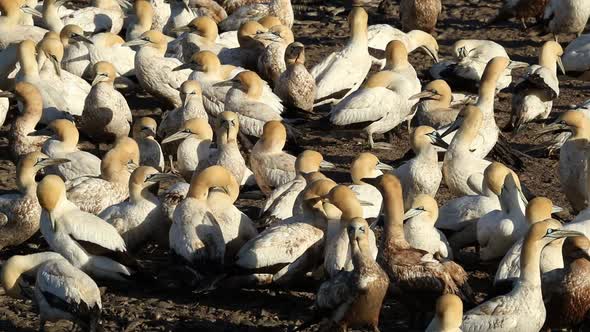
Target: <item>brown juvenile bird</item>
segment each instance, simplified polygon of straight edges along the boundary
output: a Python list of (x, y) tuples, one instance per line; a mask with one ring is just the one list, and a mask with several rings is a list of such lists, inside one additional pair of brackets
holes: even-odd
[(549, 0), (505, 0), (504, 3), (497, 16), (490, 21), (489, 24), (495, 23), (513, 18), (520, 20), (524, 29), (527, 29), (526, 23), (526, 19), (531, 17), (541, 19), (544, 13), (545, 8)]
[(400, 18), (402, 25), (402, 30), (406, 32), (413, 30), (421, 30), (430, 33), (434, 32), (438, 17), (442, 10), (441, 0), (401, 0), (400, 7)]
[[(389, 280), (386, 273), (372, 258), (370, 254), (368, 235), (370, 229), (365, 219), (356, 217), (352, 220), (347, 229), (354, 268), (353, 271), (342, 271), (321, 285), (317, 293), (315, 305), (317, 311), (315, 318), (324, 318), (324, 330), (347, 331), (348, 328), (370, 327), (374, 331), (378, 331), (379, 316), (384, 298), (389, 286)], [(316, 320), (311, 320), (297, 327), (296, 332), (313, 324)]]

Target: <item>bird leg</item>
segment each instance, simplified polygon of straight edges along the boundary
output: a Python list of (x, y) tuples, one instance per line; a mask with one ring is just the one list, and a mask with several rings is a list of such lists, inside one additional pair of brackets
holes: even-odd
[(46, 322), (44, 318), (42, 317), (40, 317), (40, 323), (39, 332), (45, 332), (45, 324)]
[(526, 24), (525, 19), (524, 17), (521, 17), (521, 23), (524, 29), (524, 30), (528, 29)]

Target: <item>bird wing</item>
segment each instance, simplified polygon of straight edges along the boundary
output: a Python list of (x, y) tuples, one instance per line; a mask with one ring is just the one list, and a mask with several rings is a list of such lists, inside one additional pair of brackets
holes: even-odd
[(384, 117), (390, 109), (386, 104), (395, 104), (398, 95), (389, 89), (382, 87), (368, 88), (358, 90), (345, 98), (333, 107), (330, 113), (330, 120), (334, 125), (343, 126), (352, 124), (372, 121), (376, 121)]
[(389, 42), (393, 40), (401, 40), (407, 48), (409, 39), (406, 33), (387, 24), (376, 24), (368, 27), (368, 47), (379, 50), (384, 50)]
[(505, 331), (513, 331), (516, 327), (518, 322), (517, 317), (518, 313), (511, 310), (510, 301), (504, 296), (499, 296), (488, 301), (467, 312), (463, 317), (463, 323), (462, 328), (464, 332)]
[(547, 68), (537, 65), (533, 65), (528, 68), (527, 72), (524, 76), (515, 86), (515, 91), (520, 91), (530, 89), (539, 89), (543, 90), (547, 94), (550, 99), (555, 99), (559, 94), (559, 82), (557, 78), (556, 74)]
[[(321, 284), (321, 285), (316, 296), (316, 306), (321, 310), (332, 310), (341, 309), (339, 307), (344, 304), (349, 303), (356, 296), (356, 292), (354, 288), (354, 272), (350, 271), (340, 271), (331, 279)], [(343, 315), (346, 311), (344, 309)]]
[(55, 226), (58, 228), (63, 227), (63, 231), (70, 235), (74, 240), (87, 242), (113, 251), (126, 251), (125, 242), (114, 227), (95, 215), (74, 209), (63, 215), (58, 225)]

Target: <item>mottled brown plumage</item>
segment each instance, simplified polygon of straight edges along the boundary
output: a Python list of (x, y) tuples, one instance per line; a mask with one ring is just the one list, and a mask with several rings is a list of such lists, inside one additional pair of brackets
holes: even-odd
[(541, 18), (543, 15), (545, 7), (549, 0), (505, 0), (505, 1), (496, 18), (492, 19), (492, 23), (509, 19), (514, 17), (514, 18), (520, 19), (524, 26), (524, 20), (528, 18)]
[(543, 296), (547, 312), (546, 320), (544, 325), (544, 329), (574, 329), (587, 318), (590, 311), (590, 257), (588, 253), (590, 249), (590, 240), (582, 235), (578, 237), (567, 238), (564, 243), (562, 251), (564, 258), (564, 268), (555, 270), (547, 273), (543, 276)]
[(451, 261), (440, 260), (425, 251), (413, 248), (409, 244), (405, 239), (403, 228), (403, 218), (404, 212), (402, 196), (402, 187), (398, 178), (390, 174), (385, 174), (377, 178), (362, 180), (374, 185), (382, 192), (384, 209), (386, 217), (384, 233), (384, 239), (377, 260), (387, 273), (391, 282), (391, 288), (395, 294), (402, 296), (402, 301), (409, 305), (413, 313), (418, 312), (431, 311), (437, 298), (443, 294), (454, 294), (458, 296), (467, 304), (475, 302), (471, 288), (467, 282), (468, 276), (461, 266)]
[(406, 32), (413, 30), (421, 30), (430, 33), (434, 31), (437, 21), (442, 9), (441, 0), (401, 0), (400, 7), (400, 18), (402, 25), (402, 30)]

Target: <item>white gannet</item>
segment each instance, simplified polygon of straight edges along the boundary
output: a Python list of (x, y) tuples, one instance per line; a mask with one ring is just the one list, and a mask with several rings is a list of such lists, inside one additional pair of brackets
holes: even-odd
[(34, 8), (29, 7), (25, 0), (0, 0), (0, 12), (2, 12), (2, 16), (0, 16), (0, 50), (4, 50), (11, 44), (20, 42), (29, 39), (37, 42), (41, 40), (47, 31), (47, 30), (38, 27), (27, 25), (21, 25), (19, 21), (22, 13), (28, 13), (40, 17), (43, 15)]
[(402, 0), (400, 3), (400, 11), (399, 9), (401, 23), (403, 31), (420, 30), (430, 33), (434, 32), (438, 17), (441, 13), (442, 9), (441, 0), (435, 0), (422, 1), (412, 0)]
[(198, 81), (188, 80), (183, 82), (179, 89), (182, 106), (172, 110), (168, 111), (162, 115), (162, 120), (158, 129), (158, 135), (161, 137), (167, 137), (176, 132), (187, 121), (191, 119), (198, 118), (208, 120), (208, 115), (203, 104), (203, 98), (201, 86)]
[(143, 117), (134, 122), (132, 136), (136, 141), (139, 147), (140, 155), (140, 165), (153, 167), (159, 171), (163, 171), (165, 166), (164, 156), (160, 145), (155, 138), (157, 130), (157, 123), (153, 118), (147, 117)]
[(22, 105), (22, 110), (14, 119), (8, 135), (9, 146), (12, 157), (16, 160), (23, 155), (35, 151), (40, 151), (47, 137), (38, 136), (38, 137), (29, 136), (30, 133), (35, 131), (35, 128), (40, 121), (42, 117), (43, 110), (42, 97), (36, 86), (32, 84), (24, 82), (20, 82), (15, 84), (14, 92), (8, 91), (0, 92), (0, 97), (16, 98), (18, 102)]
[(453, 95), (450, 87), (445, 81), (440, 79), (438, 80), (433, 80), (423, 87), (423, 91), (410, 97), (412, 99), (419, 99), (417, 106), (415, 118), (418, 125), (429, 126), (438, 129), (449, 125), (454, 122), (461, 108), (451, 108), (451, 104), (453, 100)]
[(193, 173), (197, 174), (202, 170), (209, 166), (210, 146), (213, 139), (213, 132), (207, 120), (205, 119), (194, 118), (188, 120), (181, 126), (177, 132), (165, 138), (161, 143), (164, 144), (178, 140), (183, 140), (178, 147), (177, 152), (177, 168), (181, 175), (188, 181), (193, 177)]
[(58, 252), (73, 265), (95, 277), (100, 278), (123, 280), (132, 273), (128, 267), (109, 257), (126, 254), (125, 242), (117, 232), (115, 228), (97, 216), (82, 211), (66, 198), (66, 190), (65, 185), (59, 176), (47, 175), (39, 184), (37, 188), (37, 195), (42, 209), (40, 230), (52, 250)]
[[(4, 125), (9, 108), (9, 99), (7, 98), (0, 97), (0, 127)], [(4, 91), (0, 91), (0, 94), (4, 93), (2, 92)]]
[(543, 17), (547, 30), (555, 36), (562, 33), (571, 34), (569, 33), (574, 33), (579, 37), (584, 30), (590, 15), (590, 8), (584, 0), (564, 0), (560, 1), (554, 0), (549, 0), (545, 7), (545, 11)]
[(285, 127), (280, 121), (270, 121), (264, 124), (263, 132), (260, 138), (254, 146), (250, 155), (250, 165), (254, 174), (257, 184), (263, 193), (268, 196), (276, 188), (294, 179), (296, 175), (295, 166), (295, 157), (283, 151), (287, 136), (287, 132)]
[[(505, 284), (512, 285), (512, 282), (520, 277), (520, 260), (524, 236), (521, 236), (507, 252), (501, 261), (496, 272), (493, 284), (497, 287)], [(527, 223), (530, 225), (551, 218), (552, 213), (560, 212), (562, 209), (553, 205), (552, 201), (544, 197), (536, 197), (530, 201), (526, 208), (525, 214)], [(555, 241), (542, 251), (540, 268), (542, 273), (548, 272), (563, 266), (563, 260), (561, 256), (557, 257), (553, 257), (547, 254), (551, 251), (547, 249), (557, 246), (561, 248), (563, 241)]]
[(311, 75), (305, 66), (305, 55), (304, 44), (295, 42), (288, 45), (285, 51), (284, 59), (286, 67), (275, 82), (274, 89), (275, 94), (287, 105), (308, 112), (312, 112), (316, 93), (316, 85), (314, 77)]
[(453, 294), (445, 294), (438, 298), (436, 305), (436, 309), (435, 316), (426, 329), (425, 332), (462, 332), (461, 328), (463, 311), (463, 304), (460, 298)]
[(245, 5), (239, 8), (221, 22), (219, 24), (220, 29), (224, 31), (237, 30), (243, 24), (249, 21), (255, 21), (269, 15), (277, 17), (283, 24), (290, 28), (293, 26), (294, 20), (294, 14), (290, 0), (271, 0), (270, 2)]
[(470, 195), (482, 193), (482, 182), (484, 170), (490, 165), (490, 162), (475, 155), (472, 150), (482, 126), (483, 113), (477, 106), (466, 106), (458, 115), (455, 121), (449, 128), (460, 127), (453, 139), (445, 154), (442, 170), (445, 182), (450, 191), (455, 195)]
[[(269, 121), (282, 121), (281, 114), (283, 110), (283, 106), (280, 100), (257, 74), (251, 71), (242, 71), (229, 83), (236, 84), (227, 93), (224, 103), (224, 110), (233, 112), (238, 114), (241, 132), (248, 136), (261, 137), (263, 133), (263, 126)], [(221, 82), (217, 85), (227, 85), (227, 82)]]
[(66, 25), (59, 31), (60, 37), (60, 41), (63, 43), (64, 53), (61, 63), (62, 68), (75, 75), (81, 77), (87, 77), (91, 76), (90, 69), (91, 71), (91, 64), (88, 46), (93, 43), (91, 40), (86, 37), (82, 28), (76, 25)]
[(578, 37), (567, 45), (562, 56), (562, 62), (566, 73), (571, 76), (573, 75), (578, 77), (578, 79), (589, 81), (590, 79), (590, 34), (586, 34)]
[(210, 155), (209, 160), (212, 165), (219, 165), (224, 167), (229, 170), (240, 185), (251, 184), (255, 184), (254, 174), (248, 167), (244, 158), (241, 153), (237, 142), (239, 130), (239, 120), (237, 114), (227, 111), (217, 115), (217, 124), (215, 132), (216, 136), (217, 150), (214, 154)]
[(543, 325), (546, 316), (546, 312), (541, 292), (540, 257), (542, 249), (549, 243), (559, 238), (583, 235), (579, 232), (562, 229), (560, 223), (552, 219), (548, 219), (531, 226), (525, 237), (521, 260), (521, 274), (510, 293), (490, 299), (464, 314), (462, 328), (463, 332), (486, 331), (505, 331), (509, 330), (528, 331), (539, 331)]
[(60, 17), (58, 7), (63, 6), (65, 0), (43, 0), (43, 18), (46, 24), (52, 31), (59, 32), (65, 25), (74, 24), (79, 26), (85, 31), (94, 33), (103, 32), (111, 32), (117, 34), (122, 30), (125, 15), (121, 7), (128, 7), (128, 2), (124, 0), (95, 0), (91, 2), (91, 6), (87, 6), (73, 11), (66, 16)]
[(255, 70), (258, 57), (270, 41), (258, 39), (261, 34), (268, 32), (268, 28), (264, 26), (256, 21), (248, 21), (240, 26), (237, 33), (238, 46), (223, 49), (217, 54), (222, 64), (233, 65)]
[(0, 195), (0, 218), (2, 219), (0, 229), (0, 248), (18, 245), (26, 241), (39, 230), (39, 224), (41, 209), (36, 196), (37, 183), (35, 181), (35, 175), (43, 168), (68, 162), (68, 159), (51, 158), (40, 152), (32, 152), (23, 156), (17, 165), (16, 176), (16, 181), (18, 193)]
[(128, 187), (129, 178), (133, 168), (139, 166), (139, 149), (137, 144), (132, 138), (124, 137), (116, 141), (114, 146), (103, 158), (101, 164), (101, 174), (100, 178), (91, 177), (89, 178), (83, 178), (69, 182), (67, 194), (68, 199), (82, 210), (87, 212), (97, 214), (110, 206), (124, 201), (129, 196)]
[(165, 36), (159, 32), (151, 30), (143, 34), (136, 40), (129, 41), (123, 45), (130, 46), (142, 46), (135, 56), (135, 66), (136, 74), (141, 86), (148, 92), (157, 98), (176, 107), (178, 107), (182, 105), (178, 89), (180, 88), (181, 84), (187, 80), (191, 72), (190, 70), (182, 70), (174, 71), (173, 69), (183, 64), (177, 59), (163, 57), (165, 56), (167, 40)]
[[(150, 0), (135, 0), (133, 7), (134, 16), (132, 17), (126, 30), (126, 34), (125, 38), (127, 42), (138, 39), (146, 32), (152, 30), (153, 24), (154, 13), (154, 9)], [(153, 28), (153, 30), (161, 32), (161, 29)]]
[[(27, 293), (26, 297), (35, 301), (40, 314), (40, 330), (44, 330), (46, 321), (57, 321), (63, 319), (70, 320), (80, 327), (93, 331), (100, 327), (100, 319), (102, 307), (100, 290), (94, 280), (82, 271), (72, 265), (58, 253), (48, 252), (21, 256), (17, 255), (11, 257), (4, 265), (2, 279), (5, 288), (10, 296), (18, 298), (24, 297), (17, 293)], [(23, 280), (23, 275), (32, 277), (35, 281), (35, 285), (28, 285)]]
[(441, 139), (433, 128), (426, 126), (419, 126), (412, 132), (410, 140), (410, 145), (416, 156), (407, 161), (392, 172), (398, 177), (401, 182), (403, 187), (404, 203), (404, 207), (408, 208), (412, 203), (413, 199), (419, 195), (424, 194), (435, 197), (442, 179), (442, 173), (438, 165), (438, 158), (436, 150), (433, 144), (440, 141)]
[[(20, 16), (19, 24), (33, 26), (35, 25), (34, 19), (34, 15), (29, 11), (21, 11)], [(37, 10), (38, 12), (39, 5), (38, 0), (25, 0), (25, 2), (29, 8), (33, 8)], [(36, 17), (36, 19), (40, 19), (40, 17)]]
[(257, 71), (261, 76), (264, 79), (275, 84), (280, 76), (286, 69), (285, 56), (285, 52), (288, 45), (294, 42), (294, 35), (290, 28), (284, 25), (277, 25), (269, 28), (268, 32), (262, 34), (257, 38), (270, 40), (270, 42), (262, 52), (258, 58)]
[(48, 167), (45, 173), (59, 175), (64, 181), (68, 181), (85, 176), (99, 176), (101, 172), (100, 170), (101, 160), (89, 152), (81, 151), (77, 146), (79, 138), (79, 133), (75, 125), (72, 121), (65, 119), (60, 119), (52, 121), (46, 128), (28, 134), (31, 136), (41, 136), (46, 135), (51, 137), (43, 144), (42, 152), (53, 158), (66, 158), (72, 162)]
[(189, 62), (193, 54), (200, 51), (209, 51), (217, 55), (224, 49), (228, 48), (239, 47), (237, 43), (237, 38), (235, 41), (237, 45), (229, 43), (225, 43), (225, 40), (221, 39), (219, 34), (217, 25), (213, 19), (207, 16), (202, 16), (193, 19), (186, 25), (174, 29), (175, 32), (183, 34), (170, 43), (168, 47), (174, 57), (184, 62)]
[(381, 162), (376, 156), (368, 152), (360, 153), (360, 154), (352, 161), (350, 168), (350, 172), (352, 183), (349, 187), (355, 194), (360, 201), (372, 203), (369, 205), (364, 205), (362, 217), (366, 219), (372, 218), (370, 219), (378, 218), (381, 210), (382, 197), (378, 189), (363, 180), (377, 177), (383, 174), (383, 171), (393, 171), (393, 167)]
[(192, 20), (196, 17), (200, 15), (193, 10), (189, 5), (189, 0), (179, 0), (170, 2), (170, 15), (166, 24), (163, 28), (162, 31), (165, 35), (178, 36), (178, 34), (175, 29), (187, 25)]
[(326, 100), (333, 99), (337, 101), (357, 90), (369, 72), (371, 65), (371, 60), (368, 52), (367, 37), (367, 24), (368, 16), (365, 10), (361, 7), (353, 7), (348, 17), (350, 36), (348, 43), (342, 50), (332, 53), (323, 59), (320, 63), (313, 67), (310, 72), (315, 79), (317, 88), (316, 93), (316, 101), (320, 102)]
[(434, 255), (438, 253), (443, 258), (453, 259), (453, 253), (446, 237), (441, 231), (435, 228), (435, 223), (438, 218), (438, 205), (436, 201), (433, 197), (426, 194), (419, 194), (410, 203), (410, 209), (404, 214), (404, 235), (411, 247), (418, 249), (424, 250)]
[(539, 53), (539, 64), (530, 66), (522, 79), (515, 84), (515, 93), (512, 99), (512, 124), (516, 131), (523, 125), (537, 118), (546, 119), (552, 110), (553, 100), (557, 99), (559, 95), (559, 81), (557, 75), (557, 64), (561, 70), (565, 75), (565, 71), (561, 59), (563, 52), (562, 48), (557, 42), (549, 41), (544, 44)]
[(110, 62), (115, 68), (118, 75), (127, 77), (135, 75), (135, 56), (136, 52), (131, 47), (124, 46), (125, 42), (120, 36), (109, 32), (105, 32), (103, 33), (96, 34), (90, 37), (92, 44), (87, 45), (91, 65), (94, 65), (99, 62), (102, 61)]
[[(376, 24), (368, 27), (368, 46), (370, 51), (375, 50), (383, 52), (385, 51), (387, 45), (393, 40), (398, 40), (404, 43), (404, 44), (409, 54), (410, 53), (417, 49), (423, 49), (435, 62), (435, 63), (439, 61), (438, 56), (439, 47), (435, 38), (430, 34), (420, 30), (413, 30), (406, 33), (387, 24)], [(384, 54), (377, 59), (374, 58), (373, 61), (379, 63), (382, 68), (385, 64)]]
[(157, 172), (155, 168), (147, 166), (141, 166), (133, 171), (129, 180), (129, 200), (110, 206), (100, 213), (99, 217), (113, 226), (123, 238), (128, 250), (134, 250), (150, 239), (161, 241), (165, 237), (164, 244), (168, 241), (167, 235), (170, 226), (166, 220), (160, 208), (160, 204), (157, 194), (160, 182), (177, 179), (176, 175)]
[(265, 220), (262, 222), (266, 225), (292, 217), (294, 213), (294, 207), (299, 194), (304, 190), (307, 185), (306, 175), (319, 171), (321, 169), (327, 169), (336, 167), (332, 164), (323, 160), (323, 156), (318, 152), (311, 150), (305, 150), (296, 158), (295, 165), (296, 177), (292, 180), (274, 189), (267, 199), (260, 212), (261, 218)]
[(92, 88), (85, 101), (85, 105), (80, 122), (80, 127), (83, 133), (95, 140), (112, 142), (119, 138), (128, 136), (130, 131), (130, 124), (132, 121), (132, 114), (125, 98), (120, 92), (115, 89), (114, 84), (116, 73), (114, 66), (110, 63), (106, 62), (99, 62), (94, 65), (95, 76), (92, 84)]

